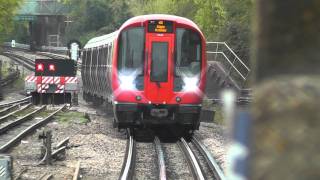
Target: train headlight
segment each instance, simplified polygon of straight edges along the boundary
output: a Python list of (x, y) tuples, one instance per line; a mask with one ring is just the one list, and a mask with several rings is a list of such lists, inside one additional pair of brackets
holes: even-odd
[(184, 82), (183, 91), (194, 91), (198, 90), (198, 83), (199, 79), (196, 77), (184, 77), (183, 80)]
[(124, 90), (133, 90), (135, 89), (135, 85), (134, 80), (135, 82), (135, 77), (131, 75), (119, 75), (120, 84), (120, 88)]

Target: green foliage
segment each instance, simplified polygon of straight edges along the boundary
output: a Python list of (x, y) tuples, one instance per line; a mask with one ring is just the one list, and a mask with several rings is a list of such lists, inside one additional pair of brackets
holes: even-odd
[(16, 42), (28, 44), (30, 40), (29, 30), (28, 23), (29, 22), (23, 21), (14, 21), (12, 27), (13, 27), (11, 32), (9, 33), (8, 34), (6, 39), (4, 40), (10, 42), (12, 39), (16, 40)]
[(252, 5), (252, 0), (243, 0), (239, 1), (229, 0), (130, 0), (129, 4), (131, 11), (134, 15), (149, 14), (158, 13), (171, 14), (186, 17), (194, 21), (198, 25), (205, 35), (208, 41), (224, 41), (231, 45), (231, 46), (242, 59), (249, 59), (250, 24)]
[(109, 33), (119, 28), (123, 22), (133, 16), (147, 14), (169, 14), (176, 15), (188, 18), (192, 20), (198, 25), (205, 35), (208, 41), (225, 41), (231, 46), (242, 59), (249, 59), (249, 51), (251, 16), (251, 12), (253, 5), (252, 0), (243, 0), (239, 1), (229, 0), (127, 0), (85, 0), (81, 1), (75, 0), (64, 0), (65, 3), (69, 3), (71, 5), (72, 9), (70, 16), (73, 22), (71, 24), (67, 29), (66, 41), (73, 39), (78, 39), (84, 44), (92, 37)]
[(13, 18), (15, 14), (15, 12), (22, 0), (0, 0), (0, 41), (4, 40), (4, 39), (8, 33), (9, 33), (12, 31), (13, 23)]
[(128, 10), (128, 6), (124, 0), (85, 0), (81, 1), (75, 0), (67, 0), (63, 2), (70, 4), (72, 8), (70, 15), (72, 22), (67, 28), (66, 32), (66, 36), (65, 40), (66, 42), (72, 39), (78, 39), (84, 44), (92, 37), (109, 33), (119, 28), (121, 24), (131, 16)]
[(218, 36), (217, 35), (221, 28), (222, 28), (226, 21), (226, 13), (222, 4), (221, 0), (196, 0), (196, 4), (198, 5), (198, 9), (194, 20), (195, 20), (202, 30), (208, 39), (213, 39)]
[(247, 64), (249, 64), (250, 48), (251, 31), (250, 26), (251, 28), (251, 14), (253, 6), (253, 0), (243, 0), (239, 1), (229, 0), (224, 0), (224, 7), (226, 7), (226, 11), (227, 21), (222, 28), (219, 34), (219, 40), (226, 41), (245, 62)]

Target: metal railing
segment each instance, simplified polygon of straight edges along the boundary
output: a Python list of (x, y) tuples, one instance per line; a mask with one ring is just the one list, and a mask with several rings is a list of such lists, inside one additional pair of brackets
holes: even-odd
[[(247, 80), (251, 70), (250, 69), (235, 53), (227, 44), (226, 42), (207, 42), (207, 47), (208, 61), (212, 60), (221, 62), (225, 67), (226, 69), (227, 76), (231, 76), (234, 80), (238, 81), (242, 81), (241, 85), (242, 84)], [(209, 58), (212, 57), (209, 55), (213, 54), (214, 56), (213, 58)]]

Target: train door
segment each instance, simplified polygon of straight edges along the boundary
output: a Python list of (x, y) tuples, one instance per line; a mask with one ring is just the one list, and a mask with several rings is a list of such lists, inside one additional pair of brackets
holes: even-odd
[(153, 104), (166, 104), (170, 99), (173, 93), (172, 88), (173, 90), (173, 78), (171, 68), (172, 70), (173, 62), (174, 36), (173, 34), (168, 34), (148, 33), (146, 39), (147, 67), (145, 83), (146, 87), (146, 96), (149, 101)]

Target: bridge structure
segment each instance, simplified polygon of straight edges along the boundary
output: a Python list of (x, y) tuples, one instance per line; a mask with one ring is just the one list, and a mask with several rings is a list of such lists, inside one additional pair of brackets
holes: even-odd
[(70, 21), (69, 22), (67, 14), (70, 12), (70, 8), (68, 5), (64, 4), (59, 0), (25, 0), (21, 5), (19, 9), (15, 18), (13, 18), (17, 21), (27, 21), (29, 25), (30, 42), (29, 42), (31, 50), (38, 47), (45, 46), (54, 46), (56, 47), (61, 46), (61, 38), (65, 32), (66, 27)]

